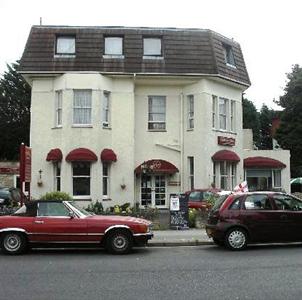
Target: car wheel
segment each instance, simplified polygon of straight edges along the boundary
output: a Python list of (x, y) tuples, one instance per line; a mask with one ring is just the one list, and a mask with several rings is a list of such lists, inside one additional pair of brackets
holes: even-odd
[(109, 235), (107, 239), (106, 240), (106, 248), (110, 253), (115, 254), (125, 254), (129, 253), (132, 248), (133, 242), (132, 235), (128, 232), (125, 230), (116, 230), (109, 234)]
[(248, 239), (247, 234), (245, 230), (240, 228), (233, 228), (227, 232), (225, 239), (225, 243), (229, 249), (234, 250), (240, 250), (244, 249), (247, 245), (247, 241)]
[(215, 238), (213, 238), (213, 242), (218, 246), (222, 246), (220, 247), (224, 246), (225, 246), (225, 245), (224, 241), (219, 240)]
[(1, 241), (1, 245), (2, 251), (6, 254), (19, 254), (24, 252), (26, 248), (27, 244), (27, 242), (26, 237), (22, 234), (14, 232), (8, 232), (10, 233), (5, 233), (2, 237)]

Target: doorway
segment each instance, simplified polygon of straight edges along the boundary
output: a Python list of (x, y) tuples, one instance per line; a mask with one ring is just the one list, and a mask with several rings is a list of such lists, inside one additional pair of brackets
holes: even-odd
[(166, 186), (166, 177), (165, 175), (155, 174), (142, 174), (141, 178), (140, 193), (140, 205), (143, 206), (148, 206), (160, 208), (165, 208), (167, 207)]

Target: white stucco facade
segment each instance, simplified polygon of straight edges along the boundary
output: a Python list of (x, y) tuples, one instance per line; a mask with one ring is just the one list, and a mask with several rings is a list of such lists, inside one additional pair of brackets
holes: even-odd
[[(164, 160), (174, 165), (180, 171), (167, 174), (151, 172), (149, 182), (145, 183), (153, 197), (151, 205), (162, 207), (168, 207), (169, 194), (183, 192), (190, 189), (190, 169), (188, 157), (194, 157), (194, 188), (206, 188), (212, 185), (214, 173), (212, 156), (219, 151), (227, 150), (236, 154), (239, 158), (235, 163), (234, 185), (244, 181), (243, 159), (248, 155), (243, 149), (242, 113), (241, 96), (245, 87), (228, 81), (199, 76), (177, 77), (116, 76), (102, 75), (98, 73), (67, 73), (59, 76), (32, 78), (31, 124), (32, 170), (32, 179), (31, 188), (33, 197), (38, 198), (47, 192), (56, 190), (54, 163), (45, 159), (51, 149), (59, 148), (63, 155), (60, 174), (61, 190), (73, 196), (73, 185), (72, 162), (65, 159), (69, 152), (78, 148), (86, 148), (95, 153), (99, 160), (90, 163), (90, 195), (83, 197), (78, 196), (74, 198), (86, 206), (91, 201), (102, 200), (105, 207), (127, 202), (142, 204), (142, 174), (137, 174), (133, 171), (143, 163), (150, 160)], [(73, 125), (73, 104), (74, 90), (91, 90), (91, 124), (83, 126)], [(148, 102), (149, 96), (165, 96), (165, 130), (148, 130)], [(103, 149), (112, 149), (117, 157), (117, 161), (109, 164), (109, 174), (108, 197), (103, 198), (103, 185), (102, 162), (99, 156)], [(213, 128), (213, 111), (215, 112), (216, 124), (219, 123), (219, 103), (213, 110), (213, 95), (218, 102), (220, 98), (227, 99), (226, 129)], [(105, 91), (110, 93), (109, 127), (102, 127), (102, 106)], [(58, 127), (55, 123), (56, 115), (56, 91), (62, 91), (62, 125)], [(194, 128), (188, 128), (188, 110), (187, 99), (190, 94), (194, 99)], [(160, 190), (166, 195), (164, 201), (157, 205), (153, 194)], [(223, 146), (218, 144), (218, 136), (233, 140), (234, 144)], [(216, 174), (216, 186), (220, 187), (220, 174)], [(39, 179), (39, 170), (42, 170), (42, 185), (37, 183)], [(282, 180), (286, 181), (289, 174), (284, 171)], [(287, 155), (279, 158), (289, 164)], [(158, 180), (164, 180), (160, 187), (156, 187)], [(290, 188), (285, 184), (284, 189)], [(234, 108), (230, 107), (232, 101)]]

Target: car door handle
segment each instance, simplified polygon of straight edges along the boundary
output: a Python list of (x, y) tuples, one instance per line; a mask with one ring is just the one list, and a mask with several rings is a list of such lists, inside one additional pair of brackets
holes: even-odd
[(44, 221), (38, 220), (33, 223), (40, 224), (44, 224)]
[(282, 220), (286, 220), (287, 219), (287, 215), (281, 215), (280, 218)]

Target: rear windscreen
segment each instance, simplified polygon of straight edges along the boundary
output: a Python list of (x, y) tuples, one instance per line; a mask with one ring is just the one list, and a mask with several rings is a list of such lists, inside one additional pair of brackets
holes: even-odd
[(212, 210), (217, 210), (221, 207), (223, 203), (229, 195), (223, 195), (219, 197), (215, 202), (212, 208)]

